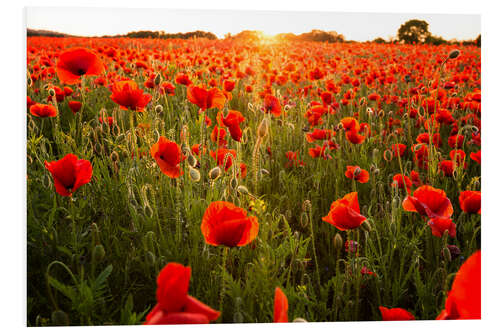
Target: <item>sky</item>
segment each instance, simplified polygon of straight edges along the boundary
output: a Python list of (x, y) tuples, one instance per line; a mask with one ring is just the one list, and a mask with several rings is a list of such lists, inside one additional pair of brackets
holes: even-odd
[(434, 35), (449, 39), (455, 38), (460, 40), (475, 39), (481, 32), (480, 15), (448, 14), (352, 13), (328, 12), (215, 10), (188, 10), (166, 9), (101, 8), (28, 7), (26, 13), (27, 28), (48, 30), (83, 36), (94, 36), (124, 34), (128, 32), (141, 30), (164, 31), (168, 33), (186, 32), (200, 30), (211, 32), (221, 39), (227, 33), (235, 34), (245, 30), (259, 30), (269, 35), (286, 32), (298, 34), (316, 29), (336, 32), (343, 35), (347, 40), (366, 41), (380, 37), (384, 38), (395, 37), (400, 26), (410, 19), (424, 20), (429, 23), (429, 31)]

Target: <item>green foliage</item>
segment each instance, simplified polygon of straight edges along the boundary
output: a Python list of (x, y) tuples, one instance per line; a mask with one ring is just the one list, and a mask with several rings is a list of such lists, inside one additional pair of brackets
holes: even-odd
[(430, 32), (428, 30), (428, 24), (426, 21), (413, 19), (404, 23), (398, 30), (398, 40), (405, 43), (405, 44), (424, 43), (429, 35), (430, 37)]

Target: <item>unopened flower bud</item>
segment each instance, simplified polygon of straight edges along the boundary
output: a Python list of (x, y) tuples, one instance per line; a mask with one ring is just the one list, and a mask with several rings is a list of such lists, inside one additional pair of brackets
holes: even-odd
[(154, 239), (155, 233), (152, 231), (148, 231), (146, 234), (146, 242), (148, 250), (154, 250), (155, 246), (154, 245)]
[(57, 310), (53, 312), (52, 311), (51, 318), (52, 324), (55, 326), (69, 326), (69, 324), (70, 324), (68, 315), (63, 311), (61, 310)]
[(93, 256), (96, 261), (99, 262), (103, 260), (105, 256), (105, 250), (103, 245), (101, 244), (99, 244), (95, 246), (93, 252)]
[(156, 113), (161, 114), (163, 111), (163, 106), (159, 104), (157, 106), (156, 104), (155, 111)]
[(369, 232), (371, 232), (372, 228), (371, 225), (368, 220), (366, 220), (361, 224), (361, 228), (366, 231)]
[(146, 262), (151, 266), (153, 266), (155, 264), (156, 258), (154, 254), (151, 251), (147, 251), (146, 254)]
[(441, 253), (445, 260), (449, 262), (452, 260), (451, 252), (450, 251), (448, 247), (446, 247), (442, 249)]
[(460, 51), (456, 49), (454, 50), (453, 50), (450, 52), (448, 57), (451, 59), (455, 59), (456, 58), (460, 55)]
[(214, 180), (218, 178), (221, 174), (222, 172), (220, 167), (218, 166), (215, 167), (209, 171), (208, 175), (209, 179)]
[(198, 182), (201, 178), (200, 172), (196, 169), (190, 166), (189, 167), (189, 175), (190, 179), (194, 182)]
[(161, 76), (162, 75), (158, 74), (155, 76), (154, 83), (157, 87), (161, 82)]
[(343, 241), (342, 237), (340, 233), (337, 233), (334, 238), (334, 247), (337, 251), (341, 249), (342, 249), (343, 245)]
[(300, 322), (304, 323), (308, 321), (303, 318), (299, 317), (296, 318), (292, 321), (295, 322)]
[(248, 187), (242, 186), (244, 185), (240, 185), (237, 187), (237, 191), (242, 194), (247, 195), (249, 194), (249, 192), (247, 188)]
[(190, 166), (194, 168), (195, 167), (197, 163), (197, 159), (191, 154), (189, 154), (187, 158), (187, 161)]
[(268, 134), (269, 126), (269, 122), (268, 118), (264, 118), (259, 125), (257, 131), (258, 137), (263, 138)]
[(230, 185), (231, 189), (235, 190), (237, 188), (238, 184), (238, 179), (237, 181), (236, 177), (233, 177), (230, 182)]
[(49, 89), (49, 95), (53, 97), (54, 95), (55, 97), (55, 93), (54, 89)]

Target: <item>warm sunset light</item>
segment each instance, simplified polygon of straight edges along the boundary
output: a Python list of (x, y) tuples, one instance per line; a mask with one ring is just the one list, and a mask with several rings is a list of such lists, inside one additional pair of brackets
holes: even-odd
[(496, 113), (483, 105), (480, 16), (474, 15), (408, 14), (82, 8), (28, 8), (25, 55), (21, 58), (26, 71), (16, 75), (25, 82), (24, 108), (4, 109), (22, 116), (26, 132), (23, 178), (26, 182), (27, 280), (27, 296), (15, 296), (25, 302), (27, 326), (78, 326), (391, 321), (481, 319), (482, 162), (483, 114)]

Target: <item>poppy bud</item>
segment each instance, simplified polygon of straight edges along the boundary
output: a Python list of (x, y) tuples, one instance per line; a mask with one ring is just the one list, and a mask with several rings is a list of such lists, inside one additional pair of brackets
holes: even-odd
[(260, 172), (261, 176), (264, 175), (268, 175), (271, 173), (266, 169), (260, 169)]
[(366, 220), (361, 224), (361, 228), (366, 231), (369, 232), (371, 232), (372, 229), (370, 224), (368, 220)]
[(233, 316), (233, 322), (236, 323), (243, 323), (244, 319), (242, 314), (240, 313), (242, 312), (235, 312)]
[(263, 138), (268, 134), (269, 124), (269, 120), (266, 118), (264, 118), (261, 122), (258, 127), (257, 132), (259, 138)]
[(358, 177), (359, 176), (361, 172), (361, 168), (360, 167), (356, 167), (353, 173), (354, 178)]
[(452, 50), (449, 54), (448, 58), (453, 59), (457, 58), (460, 54), (460, 51), (456, 49), (454, 50)]
[(444, 231), (442, 235), (442, 243), (444, 247), (447, 243), (448, 238), (449, 234), (449, 230), (448, 229), (444, 230)]
[(222, 171), (221, 171), (220, 167), (217, 166), (215, 167), (209, 171), (208, 175), (209, 179), (214, 180), (216, 179), (220, 176)]
[(373, 175), (376, 176), (380, 173), (380, 171), (377, 167), (373, 172)]
[(55, 96), (55, 93), (54, 89), (49, 89), (49, 95), (53, 97)]
[(151, 266), (153, 266), (154, 265), (156, 260), (155, 256), (151, 251), (147, 251), (146, 254), (146, 262)]
[(341, 248), (342, 249), (343, 244), (343, 240), (341, 234), (339, 233), (337, 233), (334, 238), (334, 247), (338, 252)]
[(68, 315), (63, 311), (61, 310), (57, 310), (53, 312), (52, 311), (51, 318), (52, 324), (55, 326), (69, 326), (69, 324), (70, 324)]
[(391, 222), (390, 225), (390, 229), (393, 234), (395, 234), (397, 230), (397, 227), (395, 222)]
[(309, 222), (309, 218), (306, 212), (303, 211), (300, 216), (300, 225), (304, 228), (308, 226)]
[(294, 319), (293, 322), (308, 322), (306, 320), (300, 317), (298, 317)]
[(153, 250), (154, 248), (154, 239), (155, 233), (152, 231), (148, 231), (146, 234), (146, 241), (147, 247), (149, 250)]
[(441, 253), (445, 260), (449, 262), (452, 260), (451, 252), (450, 251), (448, 247), (446, 247), (442, 249)]
[(195, 167), (197, 163), (197, 159), (191, 154), (189, 154), (187, 158), (187, 159), (189, 166), (193, 167), (193, 168)]
[(111, 161), (115, 163), (119, 160), (119, 156), (117, 152), (115, 151), (113, 151), (110, 155), (110, 157)]
[(196, 169), (190, 166), (189, 167), (189, 175), (190, 179), (194, 182), (198, 182), (201, 178), (200, 172)]
[(162, 75), (158, 74), (155, 76), (154, 83), (157, 87), (161, 82), (161, 76)]
[(102, 244), (99, 244), (95, 246), (93, 252), (93, 258), (98, 262), (102, 261), (104, 259), (105, 255), (105, 250)]
[(448, 250), (449, 249), (451, 256), (452, 260), (457, 258), (461, 253), (461, 251), (458, 246), (452, 245), (447, 245)]
[(406, 83), (410, 83), (411, 81), (411, 76), (407, 74), (408, 75), (405, 75), (404, 79)]
[(370, 117), (374, 114), (374, 112), (369, 106), (366, 110), (367, 115)]
[(302, 205), (302, 210), (305, 211), (310, 211), (310, 210), (312, 206), (310, 201), (309, 200), (305, 200)]
[(247, 195), (249, 194), (249, 192), (247, 188), (248, 187), (242, 186), (244, 185), (240, 185), (237, 187), (237, 191), (242, 194)]
[(156, 105), (155, 110), (156, 113), (161, 114), (162, 114), (163, 110), (163, 106), (159, 104), (160, 105)]
[(238, 185), (238, 181), (237, 181), (236, 177), (233, 177), (230, 182), (230, 185), (231, 189), (235, 190), (236, 189)]
[(188, 145), (184, 142), (181, 145), (181, 149), (182, 153), (186, 155), (190, 153), (190, 149)]

